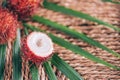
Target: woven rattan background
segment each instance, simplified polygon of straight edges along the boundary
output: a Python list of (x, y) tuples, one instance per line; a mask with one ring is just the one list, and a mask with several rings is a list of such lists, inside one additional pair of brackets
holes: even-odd
[[(101, 25), (98, 25), (92, 22), (70, 16), (60, 13), (49, 10), (47, 10), (43, 8), (39, 8), (36, 13), (41, 16), (43, 16), (47, 18), (67, 26), (70, 26), (68, 27), (84, 33), (89, 36), (100, 42), (113, 50), (114, 50), (119, 53), (120, 53), (120, 33), (118, 33)], [(82, 75), (85, 80), (120, 80), (120, 71), (113, 70), (106, 67), (100, 64), (95, 63), (79, 55), (77, 55), (68, 50), (65, 49), (57, 45), (55, 45), (55, 52), (59, 53), (59, 57), (60, 56), (68, 63), (78, 72)], [(100, 0), (50, 0), (53, 2), (57, 3), (57, 4), (65, 6), (78, 11), (82, 11), (105, 21), (118, 26), (119, 28), (120, 26), (120, 5), (118, 5), (110, 3), (104, 3)], [(120, 59), (117, 58), (108, 53), (107, 52), (100, 49), (92, 46), (80, 40), (76, 39), (64, 34), (64, 33), (58, 31), (50, 28), (48, 28), (45, 26), (44, 25), (33, 22), (28, 22), (39, 27), (45, 30), (50, 31), (56, 35), (61, 37), (71, 42), (72, 43), (77, 45), (88, 51), (97, 56), (109, 62), (118, 66), (120, 66)], [(6, 64), (5, 69), (6, 67), (5, 76), (5, 80), (12, 80), (12, 65), (11, 61), (12, 61), (10, 50), (11, 52), (11, 47), (9, 44), (8, 49), (8, 54), (6, 57)], [(31, 77), (29, 73), (28, 62), (23, 59), (22, 67), (22, 71), (23, 79), (26, 80), (31, 80)], [(39, 68), (40, 76), (41, 80), (48, 80), (43, 68), (41, 64)], [(67, 80), (67, 78), (60, 72), (54, 67), (53, 68), (58, 78), (58, 80)]]

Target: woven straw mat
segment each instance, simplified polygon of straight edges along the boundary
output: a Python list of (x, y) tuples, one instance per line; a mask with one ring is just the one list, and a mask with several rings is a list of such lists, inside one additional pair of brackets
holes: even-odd
[[(57, 12), (51, 11), (53, 10), (48, 10), (43, 8), (39, 8), (36, 12), (37, 15), (43, 16), (51, 20), (67, 26), (69, 26), (69, 28), (74, 29), (87, 35), (100, 42), (116, 52), (120, 53), (120, 33), (116, 32), (101, 25), (82, 19), (70, 16)], [(89, 60), (66, 49), (55, 44), (54, 46), (55, 50), (54, 52), (59, 54), (59, 56), (72, 66), (85, 80), (120, 80), (120, 71), (114, 70), (102, 65)], [(60, 5), (79, 11), (89, 14), (102, 20), (110, 23), (119, 27), (120, 27), (120, 5), (109, 3), (105, 3), (100, 0), (50, 0), (53, 2)], [(37, 26), (44, 30), (47, 30), (48, 32), (52, 32), (52, 33), (69, 41), (74, 44), (79, 46), (84, 49), (90, 52), (94, 55), (101, 58), (115, 65), (120, 66), (120, 59), (119, 59), (108, 53), (107, 52), (95, 47), (88, 44), (81, 40), (76, 39), (61, 32), (57, 30), (50, 28), (46, 27), (45, 25), (34, 22), (27, 22), (33, 25)], [(7, 51), (6, 61), (5, 70), (5, 80), (12, 80), (12, 69), (11, 46), (10, 44), (12, 43), (9, 43)], [(22, 59), (22, 75), (24, 80), (31, 80), (31, 76), (29, 70), (28, 61), (24, 61), (26, 60), (23, 58)], [(58, 80), (68, 80), (64, 75), (53, 66), (53, 70), (54, 70)], [(42, 65), (40, 65), (39, 70), (41, 80), (48, 80), (48, 78), (46, 74)]]

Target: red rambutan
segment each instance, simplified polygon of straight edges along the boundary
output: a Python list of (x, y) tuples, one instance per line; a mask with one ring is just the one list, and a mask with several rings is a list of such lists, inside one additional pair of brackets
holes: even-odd
[(19, 25), (17, 19), (17, 17), (15, 16), (10, 12), (6, 9), (4, 9), (0, 8), (0, 44), (5, 44), (9, 41), (11, 41), (15, 38), (16, 34), (16, 29), (17, 29)]
[(29, 17), (34, 13), (35, 9), (37, 9), (38, 8), (41, 1), (42, 0), (7, 0), (8, 6), (9, 9), (18, 14), (18, 16), (20, 19), (24, 19)]
[(33, 62), (34, 63), (40, 63), (45, 61), (49, 59), (52, 55), (53, 48), (53, 44), (51, 40), (46, 34), (39, 32), (33, 32), (31, 33), (26, 37), (22, 39), (21, 44), (21, 49), (26, 59), (27, 59)]

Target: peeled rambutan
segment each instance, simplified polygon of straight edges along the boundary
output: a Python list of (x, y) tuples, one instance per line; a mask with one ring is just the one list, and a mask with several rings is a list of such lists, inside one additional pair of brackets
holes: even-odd
[(53, 48), (53, 44), (51, 40), (46, 34), (39, 32), (33, 32), (31, 33), (26, 37), (23, 38), (21, 42), (21, 49), (25, 58), (33, 62), (34, 63), (41, 63), (47, 60), (51, 57), (53, 53), (52, 54)]
[(17, 20), (17, 17), (12, 14), (12, 12), (10, 12), (6, 9), (0, 8), (0, 44), (5, 44), (9, 41), (11, 41), (15, 38), (16, 34), (16, 30), (19, 26), (19, 24)]
[(18, 16), (20, 19), (24, 19), (29, 17), (34, 13), (35, 9), (37, 9), (38, 8), (41, 1), (42, 0), (7, 0), (8, 6), (9, 9), (18, 14)]

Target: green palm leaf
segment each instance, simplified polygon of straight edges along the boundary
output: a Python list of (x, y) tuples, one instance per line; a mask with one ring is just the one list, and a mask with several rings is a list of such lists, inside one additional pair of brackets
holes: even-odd
[(30, 65), (30, 72), (32, 76), (32, 80), (40, 80), (39, 71), (36, 65), (31, 63), (30, 62), (31, 67)]
[(6, 45), (0, 45), (0, 80), (4, 80), (4, 73), (5, 65), (5, 61), (6, 49)]
[(110, 0), (101, 0), (105, 2), (110, 2), (116, 4), (120, 4), (120, 1)]
[(66, 41), (63, 39), (53, 35), (54, 34), (49, 34), (49, 35), (53, 41), (54, 42), (59, 45), (66, 48), (67, 49), (68, 49), (74, 52), (75, 53), (79, 54), (89, 59), (98, 63), (100, 63), (109, 67), (111, 67), (111, 68), (120, 70), (120, 68), (108, 63), (101, 59), (97, 57), (96, 57), (90, 53), (77, 46), (70, 43), (71, 42)]
[(63, 7), (65, 6), (60, 6), (56, 4), (49, 2), (46, 0), (44, 0), (43, 6), (48, 9), (55, 10), (53, 11), (61, 12), (65, 14), (74, 16), (85, 19), (91, 21), (92, 21), (105, 26), (117, 31), (120, 32), (120, 28), (119, 28), (108, 23), (96, 18), (89, 15), (85, 13), (76, 11), (68, 8)]
[(15, 43), (14, 41), (13, 53), (13, 57), (12, 55), (13, 61), (13, 80), (21, 80), (22, 76), (22, 71), (21, 73), (22, 67), (22, 60), (20, 56), (21, 56), (20, 53), (20, 39), (21, 35), (20, 34), (20, 30), (18, 29), (17, 33), (17, 37)]
[(7, 1), (6, 0), (2, 0), (3, 2), (2, 3), (2, 7), (6, 7), (7, 3)]
[[(59, 45), (66, 48), (67, 49), (68, 49), (74, 52), (75, 53), (79, 54), (89, 59), (98, 63), (100, 63), (111, 68), (115, 69), (120, 70), (120, 68), (109, 63), (97, 57), (96, 57), (90, 53), (77, 46), (70, 43), (71, 42), (66, 41), (63, 39), (56, 36), (54, 36), (54, 35), (49, 33), (48, 35), (50, 36), (53, 41), (54, 42)], [(24, 25), (24, 26), (32, 30), (38, 31), (42, 31), (40, 29), (33, 26), (32, 26), (25, 24)]]
[(48, 74), (49, 80), (57, 80), (57, 79), (54, 72), (53, 71), (51, 66), (49, 62), (46, 62), (43, 64), (46, 72)]
[(33, 20), (38, 22), (41, 23), (42, 23), (48, 26), (49, 27), (51, 27), (63, 32), (67, 34), (76, 38), (81, 39), (86, 42), (92, 45), (100, 48), (107, 51), (107, 52), (111, 53), (115, 56), (116, 56), (120, 58), (120, 55), (119, 54), (115, 52), (103, 45), (89, 37), (88, 37), (85, 35), (81, 33), (74, 30), (70, 29), (65, 26), (62, 25), (55, 22), (49, 21), (51, 20), (46, 19), (43, 17), (41, 17), (36, 15), (32, 17)]
[(58, 54), (54, 54), (52, 58), (52, 61), (51, 61), (53, 65), (55, 65), (57, 68), (58, 69), (71, 80), (83, 80), (81, 76), (71, 67), (63, 60), (58, 56), (56, 55)]

